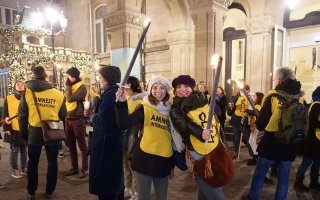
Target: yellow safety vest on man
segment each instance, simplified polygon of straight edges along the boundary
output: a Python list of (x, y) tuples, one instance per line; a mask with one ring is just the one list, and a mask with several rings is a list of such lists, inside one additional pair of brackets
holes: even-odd
[[(59, 119), (58, 113), (59, 113), (62, 104), (64, 99), (63, 93), (56, 89), (52, 88), (52, 89), (45, 90), (40, 92), (35, 92), (35, 93), (37, 100), (38, 107), (41, 115), (41, 119), (44, 120), (53, 120), (58, 121)], [(32, 96), (32, 91), (28, 88), (26, 88), (25, 97), (29, 110), (28, 121), (31, 126), (36, 127), (41, 127), (41, 124), (38, 112), (37, 111), (33, 95)]]
[[(18, 100), (14, 95), (10, 95), (6, 97), (8, 98), (7, 99), (8, 109), (9, 118), (11, 118), (17, 115), (18, 113), (18, 109), (20, 102), (19, 98)], [(17, 117), (11, 120), (11, 128), (15, 131), (20, 131), (18, 120), (18, 117)]]
[[(77, 107), (77, 101), (71, 102), (66, 101), (66, 107), (68, 112), (75, 110)], [(71, 86), (71, 92), (72, 94), (76, 92), (83, 84), (84, 86), (84, 82), (83, 81), (79, 81), (79, 82)]]
[(169, 117), (161, 114), (154, 108), (147, 104), (148, 103), (142, 103), (144, 110), (144, 129), (142, 138), (140, 143), (140, 147), (143, 152), (154, 155), (168, 158), (172, 156), (173, 152), (171, 140), (170, 126), (169, 121)]
[[(266, 131), (271, 132), (279, 132), (279, 124), (281, 116), (281, 108), (282, 104), (280, 100), (276, 97), (271, 97), (271, 112), (272, 114), (270, 118), (269, 122), (265, 128)], [(275, 91), (277, 90), (270, 90), (265, 96), (262, 102), (262, 108), (265, 101), (270, 95), (278, 93)], [(303, 103), (305, 99), (301, 98), (299, 100), (300, 103)]]
[[(191, 134), (190, 135), (190, 141), (192, 145), (194, 150), (199, 154), (202, 155), (206, 155), (216, 148), (219, 142), (220, 137), (218, 133), (220, 129), (220, 125), (216, 120), (214, 117), (212, 120), (212, 125), (213, 131), (211, 135), (211, 137), (206, 144), (195, 137)], [(208, 118), (208, 113), (210, 108), (208, 104), (204, 106), (196, 109), (189, 112), (188, 115), (192, 120), (198, 124), (203, 127), (206, 127)]]

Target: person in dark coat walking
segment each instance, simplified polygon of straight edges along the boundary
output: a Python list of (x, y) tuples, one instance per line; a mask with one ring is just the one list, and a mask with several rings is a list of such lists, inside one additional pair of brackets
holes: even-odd
[(90, 193), (98, 196), (100, 200), (116, 200), (123, 199), (123, 154), (124, 150), (123, 143), (123, 136), (122, 131), (117, 127), (115, 111), (116, 93), (119, 87), (115, 84), (120, 82), (121, 76), (120, 68), (113, 66), (102, 66), (99, 71), (100, 86), (103, 91), (101, 95), (101, 99), (97, 106), (97, 108), (91, 120), (93, 127), (93, 133), (90, 142), (90, 156), (89, 189)]
[(304, 142), (301, 147), (301, 154), (303, 155), (303, 159), (298, 169), (296, 176), (296, 180), (294, 186), (295, 188), (300, 189), (304, 191), (309, 191), (309, 188), (304, 185), (303, 181), (305, 173), (310, 165), (312, 164), (310, 172), (310, 188), (316, 190), (320, 191), (320, 185), (318, 181), (318, 178), (320, 166), (320, 108), (320, 86), (318, 86), (312, 94), (312, 99), (313, 101), (308, 110), (309, 120), (309, 126), (307, 138)]

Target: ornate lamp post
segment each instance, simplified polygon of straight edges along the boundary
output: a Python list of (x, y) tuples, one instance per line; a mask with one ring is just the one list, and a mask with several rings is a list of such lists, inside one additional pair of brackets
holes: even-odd
[[(65, 29), (67, 25), (67, 20), (63, 14), (63, 10), (59, 15), (58, 12), (51, 6), (45, 10), (45, 14), (46, 18), (50, 24), (51, 36), (52, 53), (53, 67), (53, 83), (56, 87), (58, 85), (56, 64), (55, 61), (56, 56), (55, 53), (55, 36), (57, 36), (60, 34), (65, 32)], [(35, 14), (34, 12), (32, 19), (33, 17), (34, 25), (37, 27), (41, 27), (42, 23), (43, 16), (39, 9), (38, 10)], [(57, 32), (55, 32), (54, 27), (58, 19), (60, 24), (61, 30)]]

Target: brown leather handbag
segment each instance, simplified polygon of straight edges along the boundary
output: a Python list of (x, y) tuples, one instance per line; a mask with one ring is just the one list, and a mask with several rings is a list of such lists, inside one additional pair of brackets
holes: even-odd
[(46, 120), (42, 120), (39, 108), (38, 109), (37, 99), (35, 93), (32, 91), (33, 96), (38, 114), (41, 122), (43, 135), (43, 138), (45, 142), (56, 141), (63, 140), (67, 140), (64, 129), (63, 121)]
[(206, 183), (215, 188), (224, 186), (230, 183), (235, 174), (234, 164), (227, 149), (220, 139), (218, 146), (208, 154), (203, 157), (202, 159), (198, 160), (193, 160), (191, 156), (189, 151), (187, 149), (187, 156), (192, 163), (193, 168), (192, 171), (193, 178), (196, 175), (200, 176)]

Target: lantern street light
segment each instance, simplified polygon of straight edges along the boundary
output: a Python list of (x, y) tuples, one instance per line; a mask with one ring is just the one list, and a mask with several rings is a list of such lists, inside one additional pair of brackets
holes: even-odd
[[(65, 33), (65, 29), (67, 26), (67, 20), (64, 15), (62, 10), (60, 14), (51, 6), (45, 10), (45, 16), (49, 23), (50, 23), (51, 39), (52, 50), (53, 70), (53, 83), (55, 86), (55, 88), (58, 84), (57, 77), (57, 71), (55, 63), (55, 37), (62, 33)], [(34, 13), (32, 15), (33, 26), (36, 28), (40, 28), (43, 22), (43, 14), (41, 13), (39, 9)], [(54, 28), (55, 24), (59, 19), (59, 25), (60, 23), (61, 30), (55, 33)]]

